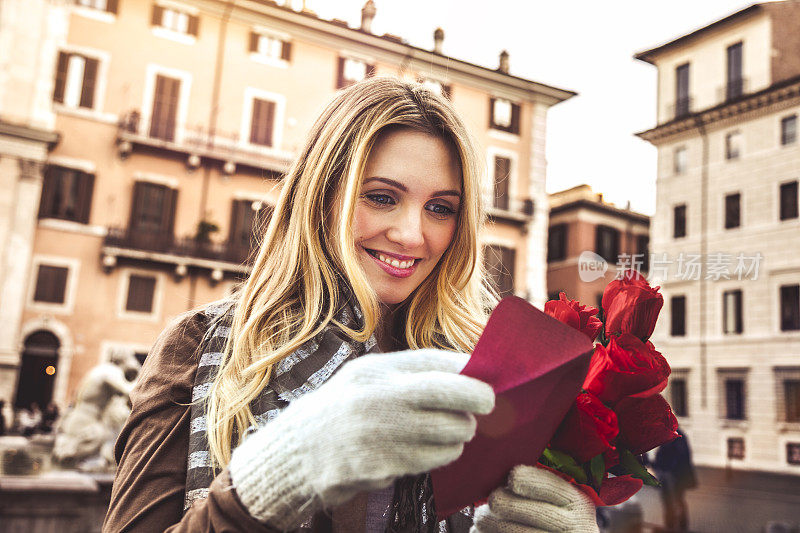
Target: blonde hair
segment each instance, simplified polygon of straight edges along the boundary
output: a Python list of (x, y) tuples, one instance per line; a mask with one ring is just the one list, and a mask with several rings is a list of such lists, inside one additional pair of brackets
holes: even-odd
[[(432, 272), (403, 304), (406, 318), (404, 338), (409, 348), (436, 347), (471, 352), (485, 325), (494, 297), (484, 283), (478, 246), (478, 233), (484, 219), (480, 198), (482, 165), (466, 128), (447, 100), (420, 85), (389, 78), (371, 78), (339, 92), (317, 120), (302, 150), (283, 180), (281, 192), (249, 277), (240, 290), (228, 342), (207, 401), (207, 434), (213, 463), (224, 467), (230, 460), (231, 451), (255, 420), (249, 405), (270, 382), (273, 366), (332, 323), (355, 341), (366, 341), (377, 327), (380, 316), (379, 303), (360, 266), (351, 229), (354, 210), (359, 196), (364, 166), (377, 136), (388, 127), (405, 127), (435, 135), (449, 143), (461, 164), (462, 198), (454, 239)], [(337, 322), (333, 317), (347, 296), (341, 293), (342, 278), (363, 313), (363, 327), (357, 330)], [(334, 209), (341, 209), (341, 215), (334, 217)]]

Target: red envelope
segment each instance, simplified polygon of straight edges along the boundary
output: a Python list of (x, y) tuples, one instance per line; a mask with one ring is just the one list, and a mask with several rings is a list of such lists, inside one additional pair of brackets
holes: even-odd
[(478, 417), (477, 435), (465, 445), (464, 451), (457, 461), (431, 472), (438, 519), (442, 519), (476, 502), (486, 499), (493, 490), (504, 484), (511, 469), (518, 464), (534, 465), (577, 396), (588, 370), (593, 344), (586, 335), (545, 314), (521, 298), (509, 297), (502, 300), (493, 312), (462, 374), (479, 379), (491, 385), (496, 393), (496, 406), (491, 414)]

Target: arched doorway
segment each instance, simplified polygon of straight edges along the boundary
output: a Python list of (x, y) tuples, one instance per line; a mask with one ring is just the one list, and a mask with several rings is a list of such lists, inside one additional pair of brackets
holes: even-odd
[(60, 346), (60, 342), (54, 334), (45, 330), (39, 330), (32, 333), (25, 339), (20, 368), (16, 398), (14, 404), (16, 408), (26, 408), (36, 401), (42, 410), (50, 403), (53, 397), (54, 384), (58, 368), (58, 354)]

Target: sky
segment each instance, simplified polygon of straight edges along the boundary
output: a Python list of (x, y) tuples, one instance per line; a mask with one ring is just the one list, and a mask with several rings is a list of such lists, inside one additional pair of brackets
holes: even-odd
[[(656, 68), (633, 58), (634, 53), (655, 47), (750, 5), (750, 1), (724, 0), (606, 0), (374, 0), (378, 11), (372, 29), (375, 34), (389, 33), (403, 37), (412, 45), (432, 49), (434, 28), (441, 27), (445, 30), (444, 53), (453, 57), (496, 69), (500, 50), (509, 51), (511, 74), (580, 93), (575, 97), (551, 108), (548, 117), (547, 144), (547, 191), (553, 192), (585, 183), (622, 208), (630, 201), (632, 209), (652, 216), (655, 210), (656, 148), (633, 135), (656, 125)], [(357, 27), (364, 0), (306, 0), (321, 18), (340, 18)]]

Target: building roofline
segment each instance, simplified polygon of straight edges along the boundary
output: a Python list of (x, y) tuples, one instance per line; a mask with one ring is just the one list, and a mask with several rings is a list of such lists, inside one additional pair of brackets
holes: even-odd
[(655, 58), (665, 52), (676, 47), (686, 44), (691, 41), (710, 31), (716, 30), (737, 20), (755, 13), (762, 9), (762, 3), (758, 3), (751, 5), (732, 14), (693, 31), (678, 38), (648, 50), (637, 53), (632, 57), (638, 60), (652, 64), (655, 64)]
[(296, 11), (288, 6), (279, 5), (271, 0), (249, 0), (238, 6), (253, 10), (245, 4), (252, 3), (272, 10), (283, 15), (287, 21), (301, 24), (303, 18), (312, 24), (303, 24), (308, 28), (322, 31), (363, 43), (381, 48), (385, 51), (408, 56), (410, 51), (416, 52), (414, 59), (426, 60), (432, 63), (440, 63), (445, 68), (452, 70), (460, 66), (459, 70), (464, 74), (480, 77), (518, 89), (551, 97), (558, 103), (577, 95), (577, 92), (534, 81), (442, 54), (410, 44), (400, 37), (388, 34), (378, 35), (356, 28), (351, 27), (344, 21), (323, 19), (309, 11)]
[(629, 219), (633, 221), (643, 223), (649, 226), (650, 222), (650, 217), (646, 215), (633, 211), (616, 207), (608, 204), (603, 204), (583, 199), (573, 201), (550, 208), (550, 216), (560, 213), (584, 208), (620, 217)]

